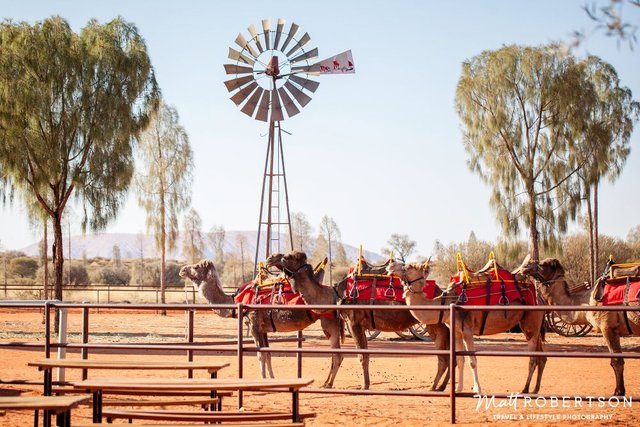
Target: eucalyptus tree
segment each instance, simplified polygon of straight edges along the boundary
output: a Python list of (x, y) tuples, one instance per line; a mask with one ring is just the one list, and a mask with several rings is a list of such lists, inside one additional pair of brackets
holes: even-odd
[(620, 174), (630, 151), (629, 144), (635, 121), (637, 121), (640, 110), (640, 105), (632, 99), (632, 93), (627, 87), (621, 86), (617, 73), (614, 67), (597, 57), (589, 55), (581, 64), (585, 81), (592, 86), (595, 94), (586, 121), (576, 129), (576, 137), (580, 142), (576, 147), (575, 155), (583, 165), (578, 174), (582, 188), (582, 197), (586, 202), (587, 229), (590, 243), (590, 279), (593, 284), (597, 275), (599, 252), (598, 225), (598, 191), (601, 178), (608, 178), (612, 183)]
[(166, 274), (166, 252), (174, 249), (178, 232), (178, 215), (190, 205), (193, 162), (193, 156), (187, 133), (180, 123), (176, 109), (161, 102), (156, 112), (152, 114), (150, 123), (139, 139), (140, 169), (136, 175), (136, 187), (139, 205), (145, 210), (147, 229), (155, 234), (155, 244), (161, 255), (160, 282), (161, 303), (165, 304)]
[(409, 256), (414, 253), (417, 243), (410, 239), (408, 235), (404, 234), (393, 233), (387, 241), (388, 246), (382, 249), (382, 253), (389, 256), (393, 253), (398, 259), (404, 263), (408, 261)]
[(82, 227), (97, 230), (105, 227), (116, 215), (123, 202), (134, 172), (133, 155), (134, 141), (148, 122), (148, 114), (156, 104), (159, 92), (145, 42), (134, 25), (119, 17), (105, 24), (92, 20), (77, 34), (62, 17), (53, 17), (32, 25), (5, 20), (0, 25), (0, 190), (4, 193), (14, 191), (22, 196), (25, 203), (37, 202), (51, 219), (54, 237), (55, 298), (62, 300), (63, 262), (62, 225), (66, 209), (72, 196), (83, 206)]
[(213, 248), (213, 257), (216, 268), (219, 274), (223, 275), (225, 264), (225, 254), (224, 250), (226, 237), (226, 231), (223, 225), (214, 225), (210, 230), (208, 237), (208, 239)]
[(469, 156), (467, 165), (491, 186), (491, 203), (505, 235), (511, 237), (518, 236), (521, 226), (528, 228), (532, 258), (538, 259), (540, 242), (545, 247), (557, 245), (559, 235), (566, 231), (569, 219), (575, 218), (580, 201), (575, 198), (575, 174), (582, 166), (572, 153), (576, 143), (571, 132), (585, 121), (594, 95), (591, 86), (582, 79), (580, 70), (571, 56), (559, 55), (555, 46), (525, 47), (512, 45), (493, 51), (486, 51), (464, 62), (455, 97), (457, 112), (462, 122), (464, 146)]
[(341, 243), (341, 233), (339, 228), (334, 219), (327, 215), (323, 215), (319, 228), (319, 233), (324, 239), (328, 253), (329, 267), (329, 283), (333, 283), (332, 276), (333, 265), (334, 259), (340, 262), (346, 262), (346, 255)]
[(293, 241), (294, 247), (292, 250), (298, 250), (308, 254), (311, 249), (311, 236), (313, 229), (306, 215), (301, 212), (293, 212), (291, 215), (291, 226), (293, 237), (292, 239), (287, 239), (287, 241)]
[(196, 263), (203, 257), (204, 247), (204, 241), (202, 233), (202, 221), (200, 216), (196, 210), (192, 208), (185, 216), (183, 223), (184, 234), (183, 239), (183, 248), (182, 252), (184, 257), (191, 263)]

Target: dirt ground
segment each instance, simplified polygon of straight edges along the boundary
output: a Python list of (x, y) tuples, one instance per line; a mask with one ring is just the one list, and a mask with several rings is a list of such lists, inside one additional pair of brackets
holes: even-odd
[[(562, 396), (607, 396), (614, 390), (614, 377), (608, 359), (549, 358), (543, 378), (541, 394), (557, 396), (559, 400), (533, 401), (526, 408), (520, 399), (515, 407), (498, 398), (494, 402), (497, 407), (479, 402), (477, 398), (457, 399), (457, 419), (459, 424), (478, 425), (499, 422), (523, 425), (567, 425), (571, 424), (612, 425), (637, 425), (640, 399), (633, 398), (630, 405), (584, 400), (578, 405), (571, 401), (563, 401)], [(302, 412), (316, 412), (316, 417), (307, 421), (308, 426), (340, 425), (397, 426), (449, 425), (449, 398), (433, 397), (401, 397), (303, 393), (300, 400)], [(167, 316), (161, 316), (156, 312), (102, 312), (90, 313), (90, 342), (179, 342), (185, 340), (186, 316), (184, 312), (169, 312)], [(373, 356), (371, 362), (371, 389), (425, 391), (433, 378), (436, 367), (436, 356)], [(480, 357), (478, 361), (480, 379), (484, 394), (519, 392), (525, 382), (528, 358)], [(17, 342), (44, 343), (42, 314), (37, 311), (0, 310), (0, 342)], [(0, 381), (20, 379), (42, 380), (41, 373), (25, 364), (43, 357), (43, 349), (35, 348), (20, 349), (0, 347)], [(238, 321), (219, 318), (207, 311), (197, 311), (195, 317), (195, 341), (234, 339)], [(549, 332), (546, 348), (552, 351), (587, 351), (596, 353), (606, 351), (602, 337), (593, 333), (583, 338), (565, 338)], [(246, 410), (272, 410), (289, 409), (289, 395), (279, 394), (252, 393), (245, 395), (244, 403)], [(506, 350), (526, 350), (523, 334), (501, 334), (476, 340), (479, 349)], [(355, 390), (361, 383), (361, 369), (357, 356), (347, 356), (334, 384), (336, 388)], [(326, 377), (330, 363), (329, 355), (304, 356), (302, 376), (314, 379), (314, 386), (319, 387)], [(384, 333), (370, 343), (370, 348), (397, 348), (410, 349), (433, 348), (431, 343), (402, 340), (392, 333)], [(96, 351), (90, 353), (91, 358), (127, 357), (132, 360), (164, 359), (186, 360), (185, 352), (160, 354), (145, 350), (125, 356)], [(629, 395), (640, 396), (640, 361), (628, 359), (625, 366), (626, 389)], [(296, 365), (294, 356), (277, 355), (272, 359), (276, 377), (292, 377), (296, 375)], [(207, 355), (197, 353), (194, 360), (228, 361), (230, 366), (219, 373), (219, 377), (237, 377), (237, 358), (232, 354)], [(10, 427), (33, 425), (33, 414), (29, 412), (11, 412), (0, 418), (0, 425)], [(0, 384), (0, 396), (41, 393), (41, 386)], [(317, 325), (305, 331), (305, 347), (323, 347), (328, 345)], [(68, 321), (69, 342), (80, 342), (81, 318), (80, 313), (70, 313)], [(246, 355), (243, 377), (260, 377), (255, 356)], [(91, 422), (91, 412), (89, 406), (73, 410), (72, 422)], [(174, 376), (187, 374), (156, 371), (146, 372), (126, 372), (127, 376)], [(640, 352), (640, 337), (622, 340), (625, 351)], [(465, 366), (465, 391), (471, 391), (471, 373)], [(231, 409), (237, 406), (236, 397), (224, 401), (225, 408)], [(79, 379), (79, 372), (72, 370), (66, 373), (66, 380)], [(113, 373), (104, 371), (89, 373), (92, 378), (103, 377)], [(353, 341), (347, 337), (344, 347), (353, 348)], [(272, 346), (292, 347), (293, 343), (277, 343)], [(70, 351), (66, 357), (79, 357), (79, 353)], [(195, 377), (206, 376), (204, 372), (196, 372)]]

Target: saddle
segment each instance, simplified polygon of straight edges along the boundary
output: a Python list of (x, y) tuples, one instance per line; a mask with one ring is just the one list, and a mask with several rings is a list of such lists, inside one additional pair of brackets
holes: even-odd
[(446, 291), (447, 294), (454, 294), (458, 296), (457, 305), (505, 305), (518, 300), (521, 304), (532, 305), (537, 305), (537, 298), (534, 284), (523, 281), (519, 282), (514, 274), (500, 266), (495, 259), (495, 254), (491, 252), (487, 263), (478, 271), (471, 270), (464, 262), (460, 253), (457, 254), (457, 274), (451, 276), (449, 286)]
[(592, 293), (592, 298), (603, 305), (627, 305), (630, 303), (638, 303), (640, 296), (640, 263), (634, 263), (616, 264), (611, 255), (609, 260), (602, 275), (597, 281)]
[(405, 302), (403, 295), (403, 287), (399, 277), (394, 275), (389, 275), (386, 270), (387, 266), (394, 260), (392, 256), (382, 264), (377, 265), (369, 263), (362, 255), (362, 248), (360, 247), (359, 257), (356, 265), (350, 267), (346, 280), (346, 291), (344, 299), (344, 303), (354, 303), (357, 301), (365, 301), (372, 304), (376, 301), (382, 300), (387, 301)]

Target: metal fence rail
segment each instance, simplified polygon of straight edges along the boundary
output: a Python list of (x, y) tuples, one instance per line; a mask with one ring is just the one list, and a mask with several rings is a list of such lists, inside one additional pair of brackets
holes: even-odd
[[(82, 358), (87, 358), (90, 349), (117, 349), (121, 350), (150, 349), (186, 352), (188, 361), (192, 361), (195, 352), (219, 352), (236, 353), (239, 378), (243, 376), (244, 355), (249, 352), (297, 354), (297, 376), (302, 377), (303, 354), (326, 354), (333, 353), (352, 354), (393, 355), (399, 354), (420, 356), (431, 355), (449, 355), (450, 368), (455, 366), (456, 356), (474, 355), (479, 356), (520, 357), (541, 356), (561, 358), (591, 358), (595, 359), (610, 358), (640, 359), (640, 352), (608, 353), (545, 351), (506, 351), (484, 350), (469, 351), (457, 349), (455, 343), (456, 314), (460, 312), (483, 311), (638, 311), (639, 307), (619, 306), (592, 307), (588, 306), (461, 306), (453, 304), (447, 306), (355, 305), (287, 305), (286, 310), (331, 310), (336, 311), (373, 310), (396, 311), (410, 310), (433, 311), (449, 310), (450, 328), (450, 350), (423, 349), (419, 350), (387, 349), (303, 348), (303, 336), (300, 330), (296, 339), (270, 339), (269, 343), (297, 341), (297, 348), (256, 348), (251, 341), (243, 339), (243, 314), (251, 310), (265, 310), (282, 309), (281, 305), (180, 304), (123, 304), (67, 303), (51, 300), (47, 301), (0, 301), (0, 309), (44, 309), (44, 344), (22, 343), (0, 343), (0, 347), (43, 347), (45, 357), (50, 357), (52, 348), (81, 348)], [(187, 315), (187, 334), (185, 343), (105, 344), (89, 343), (90, 325), (89, 309), (110, 310), (150, 310), (185, 311)], [(194, 342), (194, 318), (197, 311), (234, 308), (238, 311), (237, 339), (206, 342)], [(317, 389), (313, 388), (301, 389), (302, 393), (343, 394), (436, 397), (448, 397), (450, 401), (450, 423), (456, 423), (456, 399), (476, 397), (473, 393), (455, 391), (456, 369), (450, 371), (449, 392), (397, 390)], [(51, 342), (51, 314), (56, 309), (63, 310), (78, 309), (82, 312), (82, 343)], [(512, 398), (513, 394), (493, 394), (497, 398)], [(550, 399), (554, 396), (537, 394), (527, 396)], [(572, 396), (568, 399), (581, 399), (589, 396)], [(239, 394), (238, 405), (242, 407), (242, 394)], [(640, 396), (626, 396), (631, 399), (640, 400)]]

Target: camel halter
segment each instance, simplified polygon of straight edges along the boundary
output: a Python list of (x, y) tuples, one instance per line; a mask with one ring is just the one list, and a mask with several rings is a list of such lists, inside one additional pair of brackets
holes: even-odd
[(420, 280), (425, 280), (426, 276), (423, 275), (414, 279), (410, 281), (406, 279), (406, 273), (403, 273), (403, 274), (400, 278), (401, 281), (405, 290), (414, 293), (419, 293), (422, 291), (420, 290), (417, 291), (412, 289), (412, 284)]
[[(303, 264), (302, 266), (298, 267), (295, 271), (287, 269), (283, 264), (282, 269), (282, 270), (285, 274), (287, 277), (294, 278), (294, 276), (300, 272), (303, 268), (308, 267), (312, 267), (308, 264)], [(284, 262), (284, 258), (280, 261)]]

